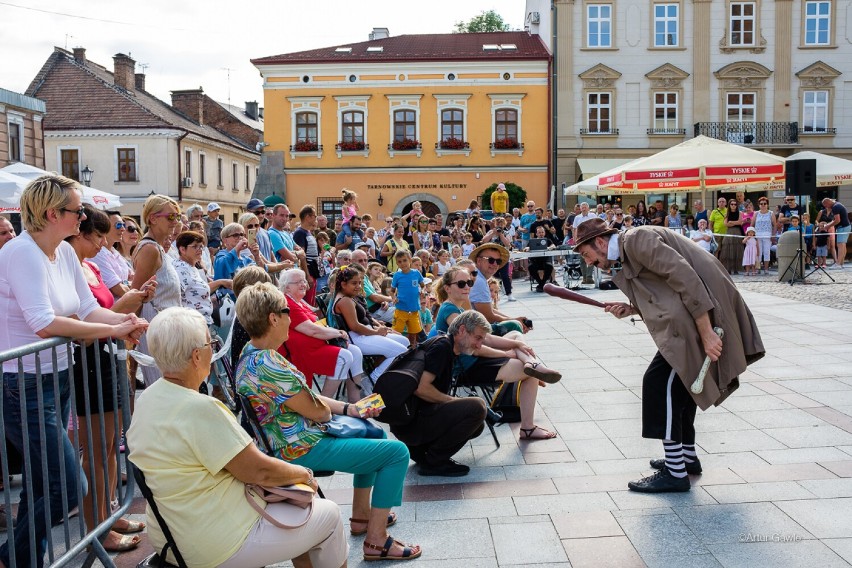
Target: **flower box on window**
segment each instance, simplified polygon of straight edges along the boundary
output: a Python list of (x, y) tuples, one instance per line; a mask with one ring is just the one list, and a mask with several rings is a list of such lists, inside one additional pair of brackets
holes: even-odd
[(496, 139), (493, 144), (493, 149), (500, 150), (511, 150), (518, 149), (520, 145), (516, 139), (510, 138), (504, 138), (500, 139)]
[(365, 148), (365, 143), (361, 141), (351, 141), (347, 142), (339, 142), (337, 145), (337, 149), (344, 152), (357, 151), (363, 151)]
[(420, 149), (420, 144), (418, 140), (405, 138), (401, 140), (394, 140), (391, 146), (393, 150), (398, 151), (409, 151), (416, 150)]
[(462, 150), (469, 149), (469, 143), (457, 138), (451, 137), (445, 139), (440, 142), (440, 148), (444, 150)]
[(298, 152), (315, 152), (319, 150), (319, 146), (316, 141), (308, 140), (304, 140), (300, 141), (297, 141), (293, 147), (293, 151)]

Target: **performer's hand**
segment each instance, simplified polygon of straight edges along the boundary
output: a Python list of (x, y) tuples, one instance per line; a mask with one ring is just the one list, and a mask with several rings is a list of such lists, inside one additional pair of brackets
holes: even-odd
[(718, 360), (722, 352), (723, 342), (721, 338), (711, 329), (709, 333), (705, 331), (701, 331), (701, 338), (705, 354), (714, 362)]
[(605, 311), (612, 314), (616, 317), (620, 319), (628, 316), (633, 313), (633, 309), (631, 305), (627, 303), (619, 302), (604, 302)]

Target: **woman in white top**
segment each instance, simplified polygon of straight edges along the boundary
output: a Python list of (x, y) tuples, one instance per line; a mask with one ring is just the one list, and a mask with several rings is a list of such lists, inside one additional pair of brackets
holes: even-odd
[[(174, 267), (173, 259), (167, 255), (164, 248), (169, 242), (175, 229), (180, 224), (180, 212), (178, 204), (172, 199), (163, 195), (156, 194), (148, 197), (143, 205), (142, 220), (147, 230), (135, 248), (133, 256), (134, 268), (134, 276), (130, 287), (138, 289), (152, 276), (156, 275), (158, 285), (154, 298), (143, 307), (142, 316), (150, 320), (159, 312), (171, 307), (180, 306), (180, 286), (177, 273)], [(160, 377), (161, 373), (156, 368), (142, 366), (143, 381), (149, 386)], [(140, 351), (147, 354), (147, 340), (143, 336), (139, 346)]]
[(120, 298), (130, 289), (129, 284), (130, 269), (121, 254), (114, 246), (121, 241), (126, 229), (126, 224), (119, 212), (107, 212), (110, 224), (110, 232), (105, 236), (107, 244), (101, 248), (95, 257), (88, 260), (96, 265), (99, 269), (104, 283), (110, 290), (116, 299)]
[[(0, 351), (23, 347), (49, 337), (70, 337), (81, 339), (113, 337), (135, 341), (147, 327), (147, 322), (131, 314), (121, 314), (99, 307), (90, 289), (73, 248), (63, 239), (77, 234), (84, 215), (79, 187), (75, 181), (58, 175), (46, 175), (30, 182), (21, 195), (21, 216), (26, 232), (6, 244), (0, 251), (0, 313), (4, 316), (0, 330)], [(40, 352), (40, 374), (36, 373), (35, 355), (22, 357), (23, 374), (19, 375), (17, 358), (3, 363), (5, 435), (16, 449), (30, 458), (31, 468), (24, 480), (33, 479), (33, 483), (22, 491), (14, 536), (0, 547), (0, 562), (11, 567), (9, 542), (15, 543), (16, 565), (28, 564), (32, 546), (35, 557), (42, 563), (47, 544), (46, 532), (63, 517), (63, 501), (69, 511), (78, 505), (77, 490), (80, 473), (79, 455), (68, 439), (67, 428), (71, 409), (69, 366), (66, 348)], [(26, 420), (29, 439), (26, 447), (23, 442), (22, 422)], [(35, 542), (28, 539), (31, 526), (35, 532)], [(26, 413), (21, 415), (21, 398), (25, 401)], [(42, 456), (47, 459), (47, 470), (42, 470)]]
[(230, 289), (232, 285), (232, 279), (209, 280), (201, 267), (202, 254), (206, 248), (203, 234), (190, 231), (185, 231), (179, 234), (173, 245), (179, 253), (179, 259), (173, 262), (180, 284), (180, 291), (181, 305), (200, 312), (207, 323), (208, 327), (213, 325), (213, 306), (210, 294), (223, 287)]

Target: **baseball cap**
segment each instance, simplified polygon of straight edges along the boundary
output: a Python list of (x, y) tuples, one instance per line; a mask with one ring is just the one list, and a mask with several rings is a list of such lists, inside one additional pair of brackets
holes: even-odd
[(497, 189), (501, 189), (505, 190), (506, 188), (504, 183), (500, 183), (497, 185)]
[(217, 202), (212, 202), (208, 204), (207, 209), (208, 212), (212, 212), (221, 209)]
[(260, 208), (265, 208), (264, 202), (257, 198), (253, 198), (247, 203), (246, 208), (247, 211), (254, 211)]

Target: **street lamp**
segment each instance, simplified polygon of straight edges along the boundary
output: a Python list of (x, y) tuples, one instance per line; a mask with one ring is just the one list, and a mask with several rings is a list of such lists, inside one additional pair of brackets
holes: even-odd
[(87, 164), (81, 172), (82, 181), (87, 187), (91, 187), (91, 181), (93, 176), (94, 170), (90, 169)]
[(383, 205), (384, 201), (382, 194), (380, 192), (380, 194), (378, 197), (378, 205), (381, 207)]

